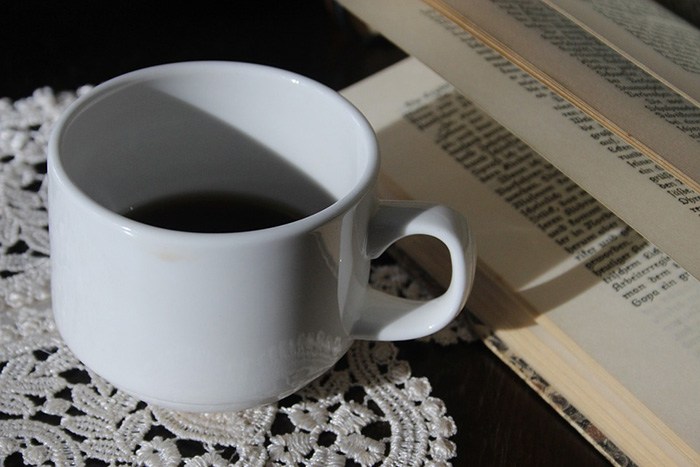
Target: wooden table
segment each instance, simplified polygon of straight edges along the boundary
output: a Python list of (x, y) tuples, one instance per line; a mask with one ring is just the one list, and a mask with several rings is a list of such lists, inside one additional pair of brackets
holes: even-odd
[[(74, 89), (84, 84), (95, 84), (127, 71), (160, 63), (207, 59), (248, 61), (267, 64), (295, 71), (320, 81), (335, 89), (340, 89), (402, 58), (404, 54), (379, 37), (359, 33), (347, 16), (329, 1), (248, 2), (248, 6), (227, 8), (216, 2), (199, 1), (164, 10), (148, 4), (126, 7), (120, 2), (88, 2), (47, 2), (14, 0), (6, 3), (0, 15), (0, 97), (22, 98), (41, 86), (50, 86), (58, 91)], [(400, 358), (408, 360), (415, 375), (428, 377), (435, 395), (446, 402), (448, 412), (458, 424), (456, 465), (575, 465), (590, 466), (606, 464), (606, 460), (514, 374), (479, 342), (442, 347), (416, 342), (399, 343)]]

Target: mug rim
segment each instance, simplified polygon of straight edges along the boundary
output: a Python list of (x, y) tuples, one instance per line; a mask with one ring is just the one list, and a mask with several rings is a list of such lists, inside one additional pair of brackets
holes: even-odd
[[(108, 79), (79, 97), (63, 112), (54, 125), (48, 143), (47, 159), (49, 183), (56, 182), (86, 209), (132, 236), (155, 236), (183, 241), (202, 240), (260, 239), (266, 237), (291, 236), (318, 228), (346, 212), (371, 190), (379, 174), (379, 149), (375, 133), (365, 116), (352, 104), (338, 92), (313, 79), (291, 71), (267, 65), (236, 61), (203, 60), (168, 63), (139, 69)], [(368, 153), (367, 163), (350, 190), (326, 207), (295, 221), (263, 229), (220, 233), (181, 231), (151, 225), (136, 221), (114, 211), (96, 201), (77, 185), (65, 169), (61, 159), (60, 147), (64, 134), (83, 109), (104, 97), (124, 87), (173, 73), (191, 70), (202, 70), (207, 68), (216, 69), (237, 69), (277, 76), (294, 84), (311, 88), (344, 109), (354, 122)]]

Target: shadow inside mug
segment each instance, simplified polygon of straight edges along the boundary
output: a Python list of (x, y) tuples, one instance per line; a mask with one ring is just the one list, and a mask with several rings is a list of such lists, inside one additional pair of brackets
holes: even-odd
[[(253, 137), (238, 128), (198, 107), (150, 86), (133, 86), (105, 97), (95, 105), (85, 107), (70, 123), (61, 144), (61, 160), (69, 177), (78, 188), (99, 204), (117, 213), (122, 213), (130, 208), (164, 197), (204, 191), (216, 191), (258, 196), (283, 202), (307, 215), (318, 212), (337, 201), (321, 184), (258, 138)], [(88, 141), (78, 135), (94, 135)], [(304, 139), (310, 135), (298, 135)]]

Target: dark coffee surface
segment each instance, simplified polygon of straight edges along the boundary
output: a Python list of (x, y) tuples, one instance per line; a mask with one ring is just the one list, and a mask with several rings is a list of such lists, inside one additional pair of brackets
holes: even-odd
[(258, 230), (286, 224), (303, 218), (305, 214), (278, 201), (255, 196), (223, 192), (198, 192), (180, 194), (157, 199), (131, 208), (123, 216), (142, 223), (172, 230), (205, 233), (226, 233)]

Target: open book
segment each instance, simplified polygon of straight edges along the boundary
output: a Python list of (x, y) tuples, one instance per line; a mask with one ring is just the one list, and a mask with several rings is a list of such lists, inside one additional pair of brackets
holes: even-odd
[[(694, 233), (700, 232), (700, 110), (693, 104), (700, 92), (700, 32), (683, 21), (676, 27), (669, 12), (663, 18), (651, 0), (580, 0), (430, 0), (459, 22), (455, 23), (420, 0), (340, 0), (348, 8), (401, 47), (440, 74), (477, 105), (594, 196), (618, 216), (700, 278), (700, 253)], [(629, 53), (620, 54), (547, 5), (554, 2), (573, 12), (585, 8), (585, 20), (599, 33), (604, 31)], [(637, 39), (633, 29), (612, 21), (616, 13), (629, 23), (639, 14), (646, 35), (659, 31), (659, 37)], [(670, 51), (665, 55), (655, 52), (656, 61), (646, 58), (654, 46)], [(678, 42), (685, 39), (685, 46), (661, 40), (667, 36)], [(670, 70), (663, 81), (655, 79), (661, 70)], [(649, 63), (642, 68), (635, 65), (643, 60)], [(656, 29), (649, 17), (662, 24)], [(474, 34), (490, 42), (481, 42)]]
[[(613, 13), (642, 13), (653, 5), (635, 1), (606, 11), (607, 2), (451, 0), (447, 2), (340, 0), (343, 5), (421, 61), (411, 58), (343, 91), (368, 118), (378, 133), (382, 154), (383, 188), (387, 195), (420, 198), (448, 204), (466, 214), (475, 230), (479, 255), (478, 275), (467, 307), (493, 332), (484, 341), (614, 462), (647, 465), (700, 465), (700, 281), (700, 251), (695, 244), (700, 232), (700, 194), (696, 188), (695, 159), (700, 160), (700, 141), (690, 129), (682, 140), (679, 126), (653, 111), (642, 114), (643, 100), (618, 90), (617, 98), (590, 73), (553, 54), (549, 27), (560, 22), (599, 44), (603, 28), (614, 27), (615, 59), (631, 63), (648, 79), (660, 77), (664, 92), (673, 92), (683, 118), (700, 123), (691, 65), (665, 74), (666, 66), (645, 56), (652, 54), (612, 19)], [(421, 243), (403, 248), (440, 281), (450, 273), (440, 268), (442, 249)], [(543, 17), (542, 9), (557, 20), (532, 34), (533, 20)], [(612, 102), (619, 114), (635, 121), (598, 119)], [(670, 151), (649, 151), (661, 133), (674, 144)], [(577, 107), (583, 102), (601, 102), (606, 109)], [(533, 78), (533, 64), (552, 67)], [(692, 38), (698, 35), (688, 24), (678, 23)], [(482, 40), (491, 39), (491, 48), (473, 36), (479, 28)], [(659, 27), (674, 27), (670, 19), (653, 14), (664, 21)], [(514, 53), (513, 48), (524, 45), (527, 50)], [(579, 90), (578, 80), (591, 89)]]

